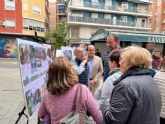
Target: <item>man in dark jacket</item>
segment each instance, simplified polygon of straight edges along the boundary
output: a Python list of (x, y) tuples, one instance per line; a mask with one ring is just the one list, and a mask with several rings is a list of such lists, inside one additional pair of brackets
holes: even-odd
[(118, 36), (113, 34), (109, 34), (107, 37), (106, 46), (107, 44), (108, 50), (106, 50), (103, 56), (103, 70), (104, 68), (103, 77), (103, 81), (107, 80), (106, 79), (109, 75), (109, 70), (110, 72), (109, 65), (109, 56), (110, 52), (114, 49), (120, 49), (119, 41), (120, 43)]
[(87, 59), (84, 52), (84, 49), (80, 47), (76, 48), (74, 52), (76, 57), (74, 61), (72, 61), (72, 64), (73, 68), (78, 76), (79, 78), (79, 83), (83, 84), (87, 86), (88, 86), (88, 81), (89, 71), (89, 67), (87, 63)]

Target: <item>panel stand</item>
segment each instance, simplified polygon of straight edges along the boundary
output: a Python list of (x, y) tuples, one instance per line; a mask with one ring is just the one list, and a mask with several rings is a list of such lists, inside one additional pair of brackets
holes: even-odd
[(27, 119), (27, 123), (25, 124), (28, 124), (29, 120), (28, 117), (24, 112), (26, 108), (26, 106), (24, 106), (21, 112), (19, 112), (18, 116), (19, 114), (19, 116), (16, 122), (14, 123), (17, 124), (22, 116), (23, 114)]

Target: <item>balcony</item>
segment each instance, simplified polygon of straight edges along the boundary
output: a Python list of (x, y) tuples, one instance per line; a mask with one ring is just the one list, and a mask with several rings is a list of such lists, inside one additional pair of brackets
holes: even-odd
[(111, 20), (109, 19), (102, 19), (96, 18), (84, 17), (70, 16), (69, 17), (69, 21), (75, 22), (79, 22), (90, 23), (103, 24), (110, 25), (111, 24)]
[(108, 6), (106, 3), (106, 5), (98, 3), (99, 2), (82, 2), (82, 3), (78, 5), (72, 1), (70, 1), (69, 7), (73, 9), (78, 10), (78, 9), (81, 10), (81, 9), (84, 10), (91, 10), (99, 12), (100, 11), (107, 13), (112, 13), (123, 14), (121, 13), (130, 15), (134, 14), (132, 15), (147, 16), (152, 16), (151, 12), (150, 12), (147, 10), (143, 11), (145, 10), (141, 11), (143, 10), (136, 8), (138, 7), (135, 7), (128, 5), (128, 7), (123, 7), (118, 5), (119, 3), (117, 2), (112, 5), (109, 4)]
[(154, 3), (150, 0), (128, 0), (126, 1), (137, 3), (142, 3), (149, 4)]
[(77, 24), (89, 25), (93, 25), (92, 24), (96, 26), (111, 27), (119, 27), (134, 29), (135, 27), (140, 29), (144, 28), (142, 29), (150, 29), (151, 26), (150, 25), (145, 23), (146, 24), (141, 24), (141, 26), (136, 26), (136, 22), (134, 21), (125, 21), (109, 19), (95, 18), (85, 17), (69, 16), (69, 23), (76, 22), (77, 22)]

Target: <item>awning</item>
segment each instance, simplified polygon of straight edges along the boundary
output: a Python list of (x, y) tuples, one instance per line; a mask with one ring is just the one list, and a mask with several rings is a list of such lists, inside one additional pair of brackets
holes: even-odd
[(114, 32), (110, 32), (113, 34), (117, 34), (119, 37), (120, 41), (124, 41), (137, 42), (145, 42), (160, 43), (165, 43), (165, 35), (159, 34), (161, 35), (155, 34), (146, 34), (148, 33), (144, 34), (141, 34), (137, 33), (139, 34), (133, 33), (128, 33)]
[(94, 34), (93, 32), (91, 39), (90, 37), (90, 41), (98, 41), (96, 40), (104, 39), (108, 36), (109, 32), (103, 29), (98, 29)]
[(114, 31), (109, 31), (109, 32), (104, 30), (100, 31), (100, 29), (98, 33), (98, 31), (92, 35), (91, 39), (90, 37), (91, 42), (96, 41), (102, 40), (106, 40), (106, 38), (110, 32), (110, 34), (114, 34), (118, 35), (120, 41), (123, 42), (121, 41), (125, 42), (123, 41), (136, 42), (145, 42), (160, 43), (165, 43), (165, 35), (163, 34), (149, 33), (145, 32), (147, 33), (141, 33), (137, 32), (139, 33), (134, 32), (134, 33), (129, 32), (117, 31), (118, 32)]

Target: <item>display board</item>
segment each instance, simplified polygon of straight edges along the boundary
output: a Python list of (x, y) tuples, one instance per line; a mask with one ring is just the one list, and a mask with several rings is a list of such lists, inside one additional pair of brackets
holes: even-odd
[(41, 101), (41, 97), (45, 89), (45, 87), (47, 80), (46, 74), (50, 63), (51, 63), (51, 47), (50, 45), (40, 44), (35, 42), (19, 39), (17, 39), (18, 47), (19, 58), (20, 66), (20, 72), (23, 89), (24, 95), (29, 117), (31, 117), (35, 112), (39, 106), (39, 104)]
[(68, 46), (64, 47), (62, 45), (61, 49), (62, 55), (68, 57), (70, 59), (68, 60), (73, 60), (75, 57), (74, 52), (74, 48)]

